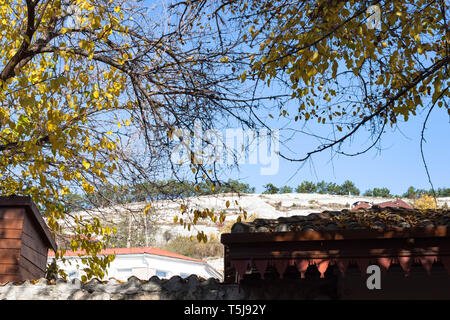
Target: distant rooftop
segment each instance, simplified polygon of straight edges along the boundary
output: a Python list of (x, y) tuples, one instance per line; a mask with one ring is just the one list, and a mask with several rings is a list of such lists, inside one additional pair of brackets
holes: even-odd
[(402, 200), (397, 198), (396, 200), (388, 201), (380, 203), (375, 204), (372, 206), (376, 206), (382, 208), (386, 208), (388, 207), (393, 208), (397, 208), (414, 209), (414, 207)]

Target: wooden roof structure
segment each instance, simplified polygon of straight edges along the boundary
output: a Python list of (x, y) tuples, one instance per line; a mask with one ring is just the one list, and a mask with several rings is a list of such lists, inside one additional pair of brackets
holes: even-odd
[(225, 282), (231, 283), (238, 282), (248, 273), (256, 269), (262, 279), (269, 266), (273, 266), (281, 279), (288, 266), (295, 266), (303, 278), (309, 265), (315, 265), (323, 278), (328, 267), (335, 264), (343, 275), (350, 264), (356, 264), (363, 270), (370, 264), (377, 264), (386, 271), (393, 264), (399, 264), (405, 273), (409, 273), (412, 264), (420, 263), (428, 273), (433, 264), (439, 260), (450, 273), (450, 210), (412, 210), (401, 208), (388, 208), (375, 207), (367, 209), (361, 209), (356, 212), (348, 210), (313, 213), (307, 216), (281, 217), (277, 219), (257, 219), (250, 223), (235, 223), (230, 234), (222, 234), (221, 241), (225, 247), (224, 267), (225, 275)]
[(29, 197), (10, 196), (8, 197), (0, 197), (0, 283), (11, 281), (19, 281), (35, 279), (43, 277), (45, 273), (47, 261), (48, 249), (57, 250), (57, 245), (53, 237), (37, 207)]

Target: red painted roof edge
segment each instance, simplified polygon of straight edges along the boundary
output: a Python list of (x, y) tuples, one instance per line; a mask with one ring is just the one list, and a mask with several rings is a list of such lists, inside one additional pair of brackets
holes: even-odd
[[(205, 260), (197, 259), (179, 254), (161, 249), (153, 247), (136, 247), (132, 248), (110, 248), (102, 249), (97, 255), (109, 255), (116, 254), (114, 255), (137, 254), (149, 254), (167, 257), (180, 259), (193, 261), (205, 263)], [(82, 250), (72, 251), (69, 250), (65, 252), (63, 256), (77, 256), (84, 255), (86, 251)], [(54, 251), (49, 251), (48, 257), (54, 257), (55, 255)]]

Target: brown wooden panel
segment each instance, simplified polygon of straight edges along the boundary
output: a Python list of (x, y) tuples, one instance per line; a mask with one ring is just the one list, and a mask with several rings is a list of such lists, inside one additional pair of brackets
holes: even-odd
[(7, 275), (1, 274), (0, 275), (0, 283), (13, 282), (21, 281), (20, 280), (20, 276), (18, 275), (11, 275), (5, 274)]
[(26, 214), (24, 216), (32, 219), (34, 224), (36, 224), (35, 229), (40, 233), (43, 240), (47, 245), (57, 251), (57, 245), (50, 231), (38, 209), (30, 197), (14, 196), (9, 196), (7, 197), (0, 197), (1, 205), (2, 208), (21, 208), (26, 210)]
[(23, 267), (20, 267), (19, 270), (20, 270), (19, 273), (21, 281), (28, 280), (35, 280), (40, 278), (44, 276), (45, 275), (41, 272), (37, 273), (33, 273), (29, 271)]
[(0, 217), (0, 227), (4, 229), (19, 229), (21, 230), (23, 226), (23, 219), (1, 219)]
[(44, 240), (41, 234), (35, 229), (39, 227), (29, 217), (25, 217), (23, 227), (23, 233), (22, 238), (23, 244), (45, 256), (45, 260), (46, 262), (48, 251), (48, 244)]
[(20, 249), (21, 247), (22, 241), (19, 239), (4, 239), (0, 238), (0, 248), (3, 249)]
[(48, 248), (44, 243), (43, 241), (37, 241), (32, 238), (28, 235), (24, 233), (22, 235), (22, 243), (28, 247), (47, 257), (48, 253)]
[(450, 255), (450, 251), (437, 247), (433, 247), (425, 249), (423, 248), (401, 249), (397, 248), (370, 248), (358, 247), (356, 243), (354, 247), (344, 248), (341, 250), (331, 250), (327, 249), (317, 250), (301, 250), (294, 248), (280, 248), (280, 246), (271, 246), (267, 244), (263, 247), (258, 248), (254, 247), (236, 246), (230, 246), (230, 251), (229, 255), (230, 259), (274, 259), (313, 258), (318, 259), (323, 258), (327, 259), (334, 258), (340, 258), (387, 257), (410, 256), (425, 256)]
[[(22, 244), (21, 253), (21, 261), (22, 259), (23, 258), (25, 258), (41, 269), (45, 270), (45, 268), (47, 261), (47, 256), (39, 253), (31, 248), (30, 248), (24, 244)], [(22, 263), (21, 262), (18, 264), (22, 265)]]
[(35, 240), (40, 240), (42, 237), (42, 235), (36, 230), (37, 226), (34, 222), (30, 220), (30, 217), (26, 216), (25, 217), (23, 223), (23, 232), (28, 235)]
[(0, 264), (0, 274), (8, 274), (17, 275), (19, 272), (19, 266), (16, 264)]
[(0, 219), (23, 219), (25, 211), (25, 209), (23, 208), (0, 208)]
[(450, 235), (450, 228), (445, 226), (439, 226), (434, 228), (424, 228), (420, 227), (414, 228), (396, 228), (395, 230), (382, 232), (371, 230), (345, 230), (347, 229), (332, 231), (310, 231), (288, 232), (257, 232), (235, 233), (225, 233), (221, 235), (221, 241), (223, 244), (260, 242), (284, 242), (307, 241), (332, 240), (348, 240), (352, 239), (356, 240), (367, 239), (380, 239), (403, 238), (416, 238), (439, 237), (448, 238)]
[(37, 266), (31, 261), (22, 256), (21, 258), (19, 267), (24, 269), (26, 270), (36, 278), (39, 278), (44, 276), (46, 267), (46, 263), (42, 266)]
[(22, 237), (22, 230), (18, 229), (4, 229), (0, 227), (0, 239), (21, 239)]
[(43, 234), (39, 232), (37, 228), (41, 228), (29, 217), (27, 215), (24, 219), (23, 226), (23, 233), (24, 235), (22, 239), (32, 241), (33, 245), (30, 245), (30, 242), (28, 242), (28, 246), (32, 248), (34, 248), (38, 251), (47, 256), (47, 251), (43, 251), (44, 248), (48, 248), (48, 244), (44, 241)]
[(3, 264), (17, 264), (19, 260), (20, 252), (20, 250), (18, 249), (0, 249), (0, 263)]
[(231, 259), (266, 259), (289, 258), (351, 258), (374, 257), (387, 257), (437, 255), (450, 255), (450, 238), (438, 237), (423, 238), (390, 238), (380, 239), (338, 240), (333, 240), (329, 241), (325, 240), (312, 241), (257, 243), (253, 242), (245, 243), (232, 243), (228, 244), (230, 251), (229, 255)]

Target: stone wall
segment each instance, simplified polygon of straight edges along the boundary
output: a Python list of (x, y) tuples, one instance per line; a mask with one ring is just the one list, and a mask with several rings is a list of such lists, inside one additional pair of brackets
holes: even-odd
[(8, 283), (0, 286), (0, 300), (4, 299), (11, 300), (175, 300), (181, 300), (185, 299), (194, 300), (214, 300), (245, 299), (244, 291), (239, 290), (238, 285), (225, 285), (212, 278), (205, 280), (193, 275), (185, 279), (183, 279), (178, 276), (173, 277), (168, 280), (162, 280), (156, 277), (153, 277), (147, 281), (142, 281), (135, 277), (130, 277), (126, 282), (113, 279), (102, 282), (96, 279), (83, 283), (77, 279), (70, 281), (58, 280), (50, 282), (45, 279), (40, 279), (37, 281), (26, 281), (20, 284), (16, 283)]
[(369, 290), (366, 285), (367, 276), (355, 267), (347, 270), (344, 278), (334, 272), (323, 278), (319, 278), (320, 274), (312, 274), (304, 279), (268, 279), (244, 278), (239, 285), (222, 283), (213, 278), (205, 279), (192, 275), (185, 279), (175, 276), (167, 280), (162, 280), (153, 276), (147, 282), (131, 276), (127, 281), (120, 281), (113, 279), (102, 282), (96, 279), (83, 283), (78, 280), (66, 281), (62, 280), (50, 281), (43, 279), (36, 281), (26, 281), (22, 283), (8, 283), (0, 286), (0, 300), (152, 300), (288, 300), (359, 299), (369, 300), (378, 299), (386, 300), (397, 299), (450, 299), (450, 278), (444, 267), (437, 265), (433, 266), (430, 273), (425, 272), (421, 266), (413, 266), (407, 278), (399, 265), (393, 265), (388, 272), (381, 273), (381, 290)]
[[(22, 283), (8, 283), (0, 286), (0, 299), (13, 300), (242, 300), (265, 299), (269, 300), (278, 299), (327, 299), (332, 298), (326, 291), (320, 289), (325, 286), (301, 283), (300, 285), (296, 281), (288, 280), (280, 280), (271, 282), (257, 281), (243, 281), (241, 285), (221, 283), (214, 278), (204, 279), (192, 275), (185, 279), (175, 276), (167, 280), (162, 280), (156, 277), (152, 277), (147, 282), (131, 276), (126, 282), (113, 279), (101, 282), (97, 278), (83, 284), (80, 280), (65, 281), (60, 279), (55, 281), (49, 281), (42, 279), (35, 281), (26, 281)], [(328, 281), (319, 281), (324, 285)]]

